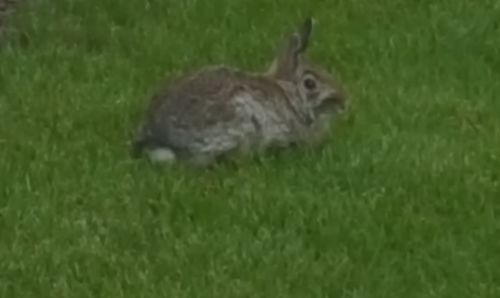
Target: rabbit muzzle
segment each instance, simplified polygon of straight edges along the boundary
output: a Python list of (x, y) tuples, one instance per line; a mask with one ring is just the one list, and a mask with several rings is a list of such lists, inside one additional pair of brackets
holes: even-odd
[(315, 115), (325, 114), (329, 114), (344, 113), (347, 109), (347, 103), (344, 96), (339, 93), (333, 92), (326, 96), (325, 96), (323, 100), (314, 108)]

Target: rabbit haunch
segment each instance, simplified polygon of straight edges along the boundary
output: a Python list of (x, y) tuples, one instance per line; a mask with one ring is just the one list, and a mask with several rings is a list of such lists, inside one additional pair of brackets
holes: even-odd
[(152, 161), (172, 161), (180, 159), (197, 164), (209, 164), (218, 158), (234, 152), (254, 152), (276, 147), (281, 148), (296, 144), (316, 143), (325, 137), (332, 118), (340, 110), (344, 109), (346, 100), (337, 84), (326, 71), (310, 63), (305, 55), (312, 24), (310, 18), (289, 39), (267, 73), (263, 74), (252, 74), (222, 66), (208, 68), (180, 78), (153, 97), (143, 121), (133, 142), (134, 154), (139, 155), (144, 150)]

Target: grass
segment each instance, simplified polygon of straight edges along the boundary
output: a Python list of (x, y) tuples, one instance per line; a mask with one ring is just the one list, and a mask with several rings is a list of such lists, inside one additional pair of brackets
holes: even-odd
[[(435, 0), (414, 1), (392, 0), (325, 1), (253, 0), (111, 1), (64, 0), (31, 2), (14, 21), (23, 33), (0, 51), (0, 297), (385, 297), (500, 297), (500, 60), (500, 6), (497, 1)], [(321, 150), (297, 150), (255, 161), (243, 161), (237, 166), (222, 165), (212, 170), (155, 167), (129, 158), (127, 144), (150, 95), (167, 78), (203, 65), (224, 63), (255, 71), (266, 68), (280, 39), (308, 14), (318, 20), (310, 55), (336, 71), (353, 98), (350, 113), (338, 123), (327, 146)]]

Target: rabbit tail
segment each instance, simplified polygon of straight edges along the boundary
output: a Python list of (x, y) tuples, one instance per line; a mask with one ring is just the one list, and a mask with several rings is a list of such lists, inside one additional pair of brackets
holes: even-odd
[(131, 149), (131, 156), (134, 158), (139, 158), (141, 155), (146, 154), (150, 161), (156, 163), (170, 163), (174, 162), (177, 158), (175, 152), (171, 149), (166, 146), (159, 144), (155, 140), (150, 134), (145, 133), (145, 129), (140, 129), (136, 137), (132, 142)]

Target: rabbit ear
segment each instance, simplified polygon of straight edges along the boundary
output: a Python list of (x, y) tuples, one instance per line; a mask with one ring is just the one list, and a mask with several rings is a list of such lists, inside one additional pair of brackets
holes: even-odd
[(307, 18), (294, 34), (289, 37), (280, 53), (273, 63), (269, 72), (273, 76), (280, 78), (290, 78), (294, 73), (300, 62), (300, 55), (306, 51), (309, 43), (310, 35), (312, 31), (313, 22), (312, 18)]
[(313, 23), (313, 19), (310, 17), (305, 20), (305, 21), (301, 26), (299, 29), (293, 36), (296, 40), (295, 44), (297, 45), (296, 48), (296, 53), (300, 54), (306, 51), (309, 43), (310, 36), (312, 31)]

